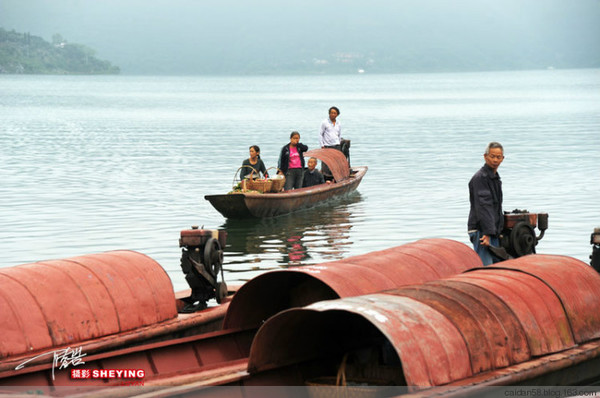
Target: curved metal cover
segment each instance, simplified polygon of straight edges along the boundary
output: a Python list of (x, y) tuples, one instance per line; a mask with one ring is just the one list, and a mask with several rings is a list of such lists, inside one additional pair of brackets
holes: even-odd
[[(477, 351), (482, 346), (491, 347), (492, 351), (489, 355), (491, 368), (503, 367), (505, 363), (514, 364), (523, 362), (531, 358), (527, 337), (519, 319), (507, 305), (499, 297), (480, 287), (472, 284), (459, 281), (453, 278), (431, 282), (423, 285), (424, 289), (434, 290), (439, 294), (450, 297), (441, 305), (430, 301), (423, 301), (425, 297), (421, 296), (419, 299), (443, 313), (457, 325), (465, 325), (470, 321), (463, 321), (461, 317), (471, 317), (473, 322), (480, 330), (487, 341), (477, 340), (476, 330), (469, 330), (464, 327), (460, 328), (469, 348), (472, 357), (477, 356)], [(410, 288), (401, 289), (401, 294), (418, 297), (410, 294)], [(472, 359), (474, 374), (477, 371), (476, 361)], [(469, 335), (475, 339), (469, 341)]]
[[(354, 329), (369, 330), (354, 319), (359, 316), (384, 335), (398, 355), (407, 385), (420, 388), (443, 384), (481, 373), (529, 361), (538, 356), (550, 355), (575, 347), (570, 320), (564, 309), (581, 308), (580, 319), (590, 319), (592, 325), (599, 316), (594, 303), (598, 301), (598, 292), (585, 287), (577, 293), (566, 293), (575, 286), (592, 286), (600, 281), (600, 275), (588, 274), (580, 262), (554, 256), (528, 256), (506, 262), (507, 267), (484, 267), (445, 279), (371, 295), (318, 302), (302, 309), (289, 310), (272, 317), (259, 330), (252, 345), (249, 362), (249, 371), (258, 372), (309, 360), (323, 359), (328, 356), (338, 356), (356, 348), (351, 342), (361, 338), (352, 335)], [(556, 290), (551, 289), (546, 281), (551, 279), (556, 285)], [(564, 293), (561, 300), (557, 292)]]
[[(328, 352), (334, 355), (344, 354), (345, 347), (340, 344), (332, 344), (332, 341), (343, 340), (343, 336), (326, 336), (329, 333), (327, 319), (335, 319), (338, 326), (347, 333), (356, 328), (357, 322), (351, 318), (358, 316), (381, 332), (392, 345), (402, 364), (405, 379), (408, 386), (428, 387), (442, 384), (472, 376), (469, 356), (462, 336), (453, 324), (441, 314), (430, 307), (410, 298), (383, 294), (370, 295), (316, 303), (302, 309), (292, 309), (279, 314), (269, 320), (260, 328), (255, 337), (251, 349), (248, 366), (249, 373), (260, 372), (318, 356), (324, 352)], [(351, 323), (355, 324), (353, 328), (347, 327)], [(312, 336), (315, 340), (309, 341)]]
[[(404, 288), (390, 293), (412, 298), (433, 308), (442, 314), (455, 325), (462, 335), (465, 341), (471, 361), (472, 369), (474, 374), (506, 366), (529, 359), (529, 355), (524, 355), (514, 361), (512, 349), (514, 341), (506, 330), (504, 325), (494, 312), (503, 303), (495, 296), (479, 297), (463, 292), (463, 286), (448, 284), (442, 282)], [(517, 319), (505, 325), (522, 331)], [(522, 351), (528, 353), (527, 341), (524, 337), (520, 342)], [(488, 304), (488, 300), (493, 301), (492, 305)], [(511, 311), (507, 311), (507, 315), (512, 315)], [(496, 303), (496, 308), (491, 306)]]
[(525, 273), (499, 269), (490, 270), (485, 269), (475, 273), (469, 273), (460, 275), (451, 279), (476, 285), (499, 297), (511, 310), (519, 320), (526, 334), (532, 355), (539, 356), (564, 350), (575, 345), (569, 322), (561, 302), (555, 293), (543, 282), (535, 277)]
[(565, 256), (549, 255), (530, 255), (514, 260), (502, 262), (502, 268), (509, 268), (528, 273), (543, 281), (559, 298), (567, 315), (571, 327), (575, 342), (580, 343), (600, 337), (600, 299), (598, 299), (600, 290), (600, 274), (587, 264), (579, 260)]
[(280, 311), (322, 300), (361, 295), (429, 281), (452, 275), (482, 265), (478, 255), (469, 247), (459, 242), (445, 239), (426, 239), (393, 248), (348, 258), (343, 260), (270, 272), (262, 274), (243, 285), (233, 298), (228, 310), (224, 323), (224, 328), (254, 327)]
[(350, 173), (348, 162), (344, 154), (339, 150), (328, 148), (323, 148), (321, 149), (316, 149), (308, 151), (304, 153), (304, 157), (314, 157), (322, 161), (329, 167), (334, 179), (338, 182), (346, 179), (349, 177)]
[(61, 260), (47, 261), (0, 269), (0, 317), (5, 325), (0, 343), (0, 358), (73, 343), (133, 329), (170, 319), (177, 316), (174, 293), (170, 279), (162, 267), (152, 259), (142, 254), (130, 251), (116, 251), (100, 254), (88, 255)]

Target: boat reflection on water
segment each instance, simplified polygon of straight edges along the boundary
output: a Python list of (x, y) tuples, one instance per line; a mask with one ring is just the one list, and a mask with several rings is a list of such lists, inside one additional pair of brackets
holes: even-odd
[(350, 195), (317, 207), (273, 218), (237, 219), (229, 219), (220, 227), (226, 230), (228, 235), (225, 256), (224, 270), (229, 274), (225, 277), (229, 281), (245, 281), (265, 271), (280, 268), (331, 261), (346, 257), (348, 245), (352, 243), (349, 238), (352, 225), (353, 212), (356, 206), (362, 199), (360, 193), (356, 192)]

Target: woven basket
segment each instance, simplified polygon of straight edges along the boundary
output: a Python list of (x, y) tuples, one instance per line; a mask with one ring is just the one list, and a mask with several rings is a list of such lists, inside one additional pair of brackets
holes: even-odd
[(285, 178), (281, 178), (271, 179), (272, 183), (271, 192), (277, 193), (282, 191), (284, 187), (286, 179)]
[[(282, 191), (285, 185), (285, 181), (286, 181), (285, 177), (281, 174), (276, 174), (277, 177), (282, 177), (280, 178), (271, 178), (271, 179), (273, 183), (270, 192), (277, 193)], [(271, 167), (266, 170), (268, 172), (273, 169), (274, 170), (279, 171), (281, 170), (275, 167)]]
[(232, 183), (232, 189), (233, 191), (242, 190), (242, 192), (244, 188), (243, 183), (243, 181), (238, 178), (241, 170), (247, 168), (251, 169), (250, 177), (253, 177), (252, 176), (256, 171), (253, 167), (246, 165), (242, 165), (242, 166), (238, 168), (234, 175)]
[(243, 181), (243, 186), (245, 190), (253, 190), (258, 191), (261, 193), (270, 192), (272, 188), (273, 182), (274, 181), (266, 179), (266, 180), (247, 179)]

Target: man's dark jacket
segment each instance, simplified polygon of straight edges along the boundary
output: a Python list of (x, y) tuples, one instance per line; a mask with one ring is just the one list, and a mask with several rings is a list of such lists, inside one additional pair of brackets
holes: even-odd
[(303, 183), (302, 187), (308, 187), (317, 185), (325, 183), (323, 175), (316, 169), (314, 169), (312, 173), (308, 169), (304, 171)]
[(478, 171), (473, 176), (469, 183), (470, 211), (468, 221), (468, 230), (478, 230), (484, 235), (493, 236), (497, 236), (501, 233), (504, 223), (504, 218), (502, 208), (503, 195), (502, 194), (502, 185), (500, 177), (498, 173), (494, 173), (493, 169), (486, 164)]

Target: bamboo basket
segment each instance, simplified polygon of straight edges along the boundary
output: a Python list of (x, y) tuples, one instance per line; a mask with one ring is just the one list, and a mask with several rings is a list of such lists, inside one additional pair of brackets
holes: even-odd
[(240, 172), (243, 168), (247, 168), (251, 169), (251, 172), (250, 177), (256, 171), (253, 167), (246, 165), (242, 165), (242, 166), (238, 168), (234, 175), (232, 183), (232, 189), (235, 191), (239, 189), (243, 190), (244, 188), (244, 181), (239, 179), (238, 177), (240, 173)]
[[(285, 177), (282, 175), (279, 176), (282, 178), (271, 178), (272, 184), (271, 191), (269, 192), (277, 193), (282, 191), (285, 185), (285, 181), (286, 181)], [(279, 169), (274, 167), (267, 169), (267, 172), (272, 169), (275, 169), (279, 171)]]
[(253, 190), (257, 191), (261, 193), (270, 192), (272, 188), (273, 181), (268, 179), (260, 180), (250, 178), (246, 179), (242, 182), (242, 190), (244, 191), (249, 190)]
[(281, 192), (283, 189), (285, 185), (286, 179), (285, 181), (285, 177), (282, 178), (274, 179), (271, 180), (273, 184), (272, 185), (271, 192), (276, 193)]

